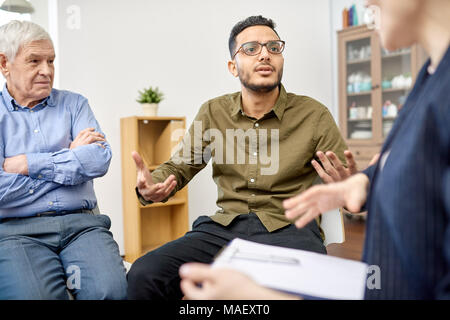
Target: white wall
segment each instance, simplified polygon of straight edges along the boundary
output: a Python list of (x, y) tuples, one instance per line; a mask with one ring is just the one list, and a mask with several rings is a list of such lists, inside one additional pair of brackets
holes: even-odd
[[(331, 50), (330, 2), (326, 0), (286, 0), (278, 2), (266, 0), (229, 1), (185, 0), (154, 1), (142, 0), (116, 1), (100, 0), (58, 0), (59, 63), (60, 87), (80, 93), (88, 97), (92, 108), (113, 149), (114, 156), (108, 175), (96, 181), (95, 187), (101, 210), (112, 218), (112, 231), (123, 253), (120, 145), (120, 118), (140, 114), (141, 110), (136, 102), (137, 90), (147, 86), (159, 86), (166, 96), (166, 100), (161, 103), (160, 115), (175, 116), (186, 116), (189, 123), (193, 120), (201, 104), (212, 97), (240, 90), (240, 82), (229, 74), (226, 67), (228, 56), (227, 44), (229, 33), (234, 24), (250, 15), (261, 14), (276, 20), (278, 32), (287, 43), (284, 83), (288, 91), (311, 96), (329, 106), (333, 106), (333, 72)], [(190, 223), (200, 215), (209, 215), (215, 213), (216, 187), (211, 178), (210, 165), (191, 182), (189, 192)], [(68, 7), (77, 5), (81, 12), (79, 30), (73, 14), (68, 13)]]
[[(0, 26), (1, 26), (8, 23), (13, 20), (31, 20), (31, 18), (30, 14), (22, 14), (10, 12), (2, 10), (0, 10)], [(3, 90), (3, 88), (6, 82), (6, 80), (1, 72), (0, 73), (0, 90)]]
[(30, 0), (30, 2), (35, 10), (35, 11), (32, 15), (32, 21), (38, 24), (48, 31), (49, 29), (49, 23), (48, 4), (48, 0)]

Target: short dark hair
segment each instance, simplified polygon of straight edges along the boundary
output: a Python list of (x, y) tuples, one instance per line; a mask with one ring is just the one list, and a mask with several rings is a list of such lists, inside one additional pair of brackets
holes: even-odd
[(231, 58), (234, 55), (236, 47), (236, 38), (241, 32), (250, 27), (255, 26), (266, 26), (271, 28), (276, 34), (280, 38), (278, 34), (275, 29), (276, 25), (274, 21), (260, 15), (258, 16), (252, 16), (245, 19), (237, 23), (233, 28), (230, 35), (229, 40), (229, 49)]

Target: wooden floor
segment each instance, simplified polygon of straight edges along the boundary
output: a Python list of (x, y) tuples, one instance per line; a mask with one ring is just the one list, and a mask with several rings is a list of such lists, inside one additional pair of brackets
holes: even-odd
[(363, 245), (364, 245), (365, 227), (365, 221), (358, 217), (348, 218), (345, 214), (344, 217), (345, 235), (346, 241), (341, 244), (331, 244), (327, 247), (328, 255), (330, 255), (348, 259), (357, 260), (361, 260)]

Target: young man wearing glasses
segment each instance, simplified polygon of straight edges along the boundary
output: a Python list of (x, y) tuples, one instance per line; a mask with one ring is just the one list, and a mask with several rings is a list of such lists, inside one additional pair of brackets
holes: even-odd
[(195, 221), (191, 232), (143, 256), (134, 263), (128, 275), (128, 298), (134, 299), (172, 300), (182, 298), (178, 268), (186, 262), (197, 262), (210, 263), (221, 248), (234, 238), (240, 238), (267, 244), (326, 253), (321, 232), (316, 220), (299, 230), (284, 217), (283, 201), (309, 188), (318, 176), (311, 162), (319, 150), (331, 150), (343, 161), (346, 146), (332, 117), (326, 107), (309, 97), (287, 93), (281, 82), (283, 73), (285, 44), (277, 34), (273, 21), (260, 16), (253, 16), (237, 24), (232, 30), (229, 41), (231, 59), (228, 63), (228, 68), (232, 75), (239, 78), (242, 85), (242, 91), (210, 100), (202, 106), (180, 149), (171, 159), (151, 173), (145, 166), (139, 154), (132, 153), (138, 169), (137, 194), (140, 202), (144, 205), (167, 200), (186, 185), (213, 157), (213, 178), (218, 187), (217, 205), (220, 209), (213, 217), (201, 216)]

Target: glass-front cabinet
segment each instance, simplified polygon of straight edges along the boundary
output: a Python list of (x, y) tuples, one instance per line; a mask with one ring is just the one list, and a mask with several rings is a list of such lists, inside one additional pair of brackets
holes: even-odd
[(382, 48), (381, 57), (381, 72), (382, 112), (382, 134), (383, 138), (387, 137), (391, 129), (399, 111), (405, 102), (408, 95), (412, 88), (413, 82), (411, 62), (411, 49), (403, 49), (393, 52), (389, 52)]
[(348, 109), (347, 130), (346, 139), (372, 139), (373, 135), (372, 116), (373, 116), (372, 95), (373, 82), (372, 79), (372, 46), (370, 36), (359, 39), (346, 42), (346, 92)]
[(411, 89), (421, 65), (425, 62), (425, 55), (421, 49), (416, 46), (393, 52), (389, 52), (382, 48), (378, 34), (365, 26), (347, 28), (338, 32), (339, 51), (339, 117), (340, 129), (350, 148), (354, 154), (360, 169), (364, 169), (375, 154), (379, 152), (383, 142), (389, 133), (397, 116), (405, 101), (407, 96)]

